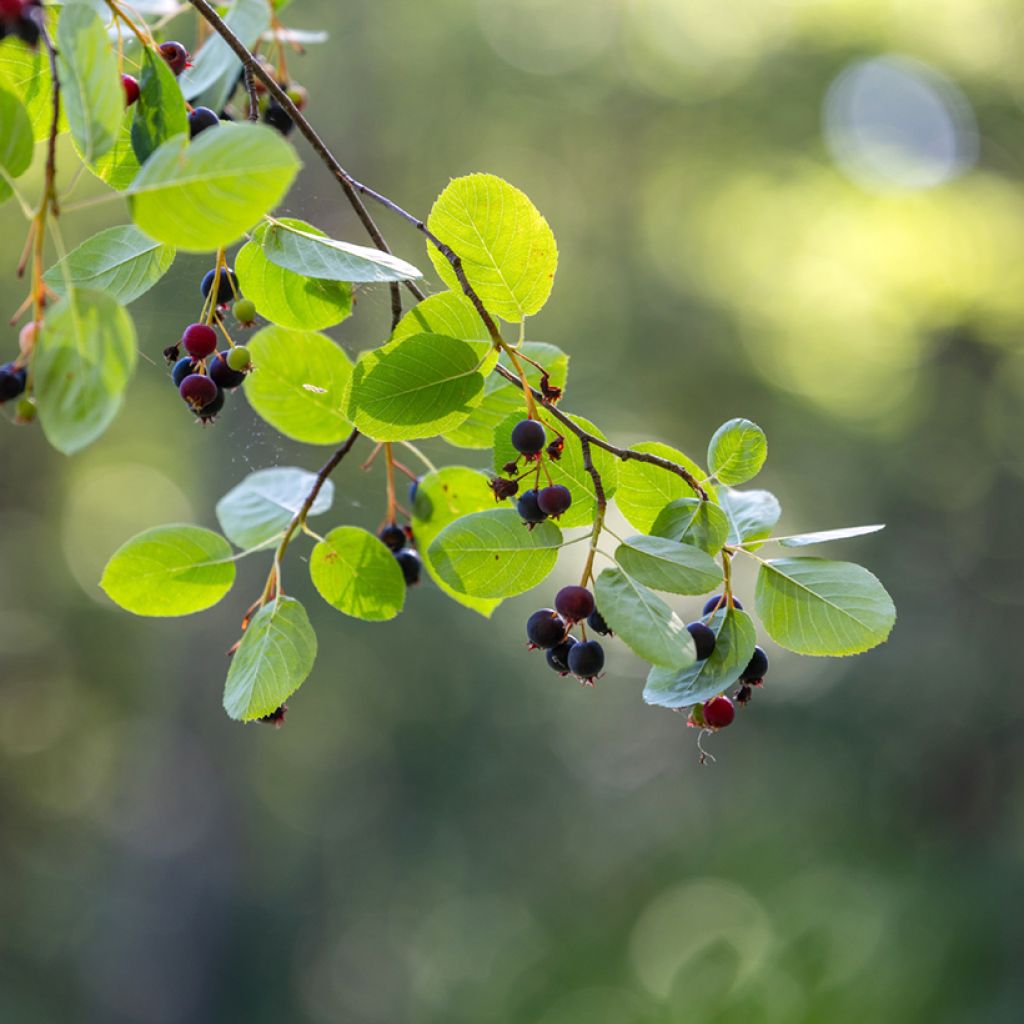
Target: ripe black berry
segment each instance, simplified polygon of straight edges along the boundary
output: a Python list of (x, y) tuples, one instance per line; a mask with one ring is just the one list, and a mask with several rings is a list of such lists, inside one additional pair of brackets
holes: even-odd
[(526, 629), (527, 637), (532, 648), (552, 649), (564, 640), (568, 628), (564, 619), (554, 609), (541, 609), (532, 614), (528, 619)]
[(741, 675), (739, 679), (743, 682), (756, 683), (760, 683), (763, 679), (767, 672), (769, 663), (766, 653), (760, 646), (755, 646), (751, 659)]
[(731, 700), (722, 694), (705, 702), (702, 709), (704, 723), (708, 728), (715, 729), (724, 728), (731, 724), (735, 716), (735, 709)]
[(204, 359), (216, 351), (217, 341), (217, 335), (215, 330), (207, 324), (195, 323), (188, 326), (183, 333), (181, 343), (187, 353), (196, 359)]
[(223, 389), (218, 387), (216, 396), (211, 402), (204, 406), (199, 412), (199, 418), (204, 423), (212, 421), (221, 411), (225, 403), (226, 397), (226, 393)]
[(537, 497), (537, 503), (541, 511), (548, 516), (556, 518), (568, 510), (572, 502), (572, 495), (568, 488), (560, 484), (556, 484), (544, 488), (539, 491)]
[(188, 65), (189, 59), (189, 53), (180, 42), (170, 41), (159, 45), (158, 50), (176, 76), (181, 75)]
[(404, 529), (393, 523), (382, 528), (378, 533), (378, 537), (388, 548), (394, 552), (400, 551), (407, 544), (407, 539)]
[(219, 390), (215, 382), (205, 375), (197, 373), (193, 373), (186, 376), (182, 381), (179, 387), (179, 393), (195, 412), (199, 412), (216, 400)]
[(241, 385), (245, 379), (246, 374), (231, 368), (227, 360), (228, 352), (225, 351), (217, 354), (211, 361), (208, 368), (209, 377), (222, 389), (233, 389)]
[(25, 390), (27, 375), (25, 367), (16, 367), (12, 361), (0, 366), (0, 402), (5, 402), (18, 396)]
[(570, 635), (566, 637), (563, 641), (554, 647), (547, 650), (546, 655), (547, 662), (550, 667), (564, 676), (569, 674), (568, 657), (570, 651), (577, 642), (576, 638)]
[(599, 611), (595, 610), (587, 617), (587, 624), (590, 629), (601, 635), (612, 635), (612, 631)]
[(133, 76), (126, 74), (122, 74), (122, 83), (125, 94), (126, 102), (126, 106), (131, 106), (138, 100), (140, 93), (139, 83)]
[(601, 644), (595, 640), (577, 643), (569, 650), (567, 661), (568, 667), (573, 674), (582, 681), (592, 683), (602, 670), (605, 662), (605, 656)]
[(704, 623), (697, 621), (686, 626), (694, 641), (697, 660), (705, 660), (713, 653), (716, 643), (716, 638), (712, 629)]
[(411, 548), (404, 548), (394, 553), (402, 572), (407, 586), (413, 586), (419, 582), (422, 566), (422, 562), (418, 552)]
[[(715, 595), (706, 602), (703, 609), (703, 615), (707, 616), (712, 614), (716, 611), (727, 607), (727, 603), (724, 595)], [(742, 610), (743, 606), (734, 596), (732, 604), (737, 610)]]
[(283, 135), (287, 136), (294, 129), (294, 123), (287, 111), (274, 100), (271, 100), (263, 114), (263, 121), (277, 130)]
[[(220, 275), (216, 300), (216, 305), (224, 305), (232, 301), (238, 289), (237, 278), (232, 269), (227, 267), (222, 267)], [(210, 269), (203, 278), (201, 284), (201, 290), (204, 298), (209, 296), (216, 274), (216, 269)]]
[(516, 424), (511, 433), (511, 442), (514, 448), (522, 454), (527, 456), (536, 455), (544, 448), (546, 441), (546, 432), (542, 424), (536, 420), (526, 419)]
[[(40, 27), (28, 11), (24, 11), (14, 23), (12, 30), (15, 35), (28, 45), (34, 48), (37, 44), (40, 36)], [(39, 7), (38, 3), (24, 5), (29, 8), (34, 6)]]
[(533, 525), (543, 522), (547, 519), (547, 514), (540, 510), (538, 499), (539, 491), (535, 489), (524, 492), (517, 500), (517, 510), (524, 523)]
[(571, 585), (562, 588), (557, 594), (555, 600), (555, 608), (570, 624), (582, 621), (592, 614), (595, 609), (594, 597), (586, 587)]
[(188, 119), (190, 138), (194, 138), (203, 131), (220, 123), (218, 116), (214, 111), (207, 107), (200, 106), (193, 109), (188, 115)]
[(186, 356), (179, 359), (174, 365), (171, 372), (172, 379), (175, 385), (180, 388), (183, 381), (188, 375), (198, 372), (198, 364), (190, 356)]

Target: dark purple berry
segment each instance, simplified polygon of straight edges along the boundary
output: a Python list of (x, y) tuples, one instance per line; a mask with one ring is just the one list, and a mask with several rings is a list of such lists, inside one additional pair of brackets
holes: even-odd
[(568, 657), (570, 651), (577, 642), (576, 638), (570, 635), (566, 637), (563, 641), (554, 647), (547, 650), (546, 655), (547, 662), (550, 667), (564, 676), (569, 674)]
[(741, 682), (757, 683), (761, 682), (767, 673), (769, 664), (766, 652), (759, 646), (755, 646), (752, 656), (749, 663), (741, 674), (740, 678)]
[(30, 47), (36, 47), (41, 33), (39, 25), (31, 15), (26, 12), (21, 15), (16, 22), (13, 30), (14, 34)]
[[(216, 299), (216, 304), (220, 306), (232, 302), (238, 290), (237, 278), (232, 269), (227, 267), (222, 267), (220, 274)], [(207, 272), (201, 283), (201, 290), (204, 298), (209, 296), (216, 274), (215, 268)]]
[(270, 100), (263, 114), (263, 121), (285, 136), (289, 135), (294, 127), (294, 122), (286, 110), (274, 100)]
[(595, 604), (593, 596), (587, 588), (581, 586), (571, 585), (562, 588), (557, 594), (555, 600), (555, 609), (570, 623), (577, 623), (587, 618), (595, 611)]
[(209, 325), (201, 323), (195, 323), (188, 326), (183, 333), (181, 343), (187, 353), (196, 359), (204, 359), (216, 351), (217, 341), (216, 331)]
[[(703, 609), (703, 615), (706, 617), (718, 610), (724, 609), (727, 605), (726, 599), (724, 595), (715, 595), (706, 602)], [(743, 607), (739, 600), (734, 597), (732, 603), (736, 609), (741, 610)]]
[(220, 123), (218, 116), (214, 111), (207, 107), (201, 106), (195, 108), (188, 114), (188, 121), (190, 138), (194, 138), (203, 131)]
[(591, 683), (600, 673), (604, 667), (605, 657), (601, 644), (596, 639), (578, 643), (571, 648), (568, 654), (567, 663), (570, 670), (581, 681)]
[(532, 614), (528, 619), (526, 629), (527, 637), (532, 648), (550, 649), (561, 643), (566, 637), (568, 626), (564, 619), (553, 609), (541, 609)]
[(208, 370), (209, 375), (221, 389), (234, 389), (241, 385), (245, 379), (246, 373), (232, 369), (227, 362), (227, 350), (218, 354), (211, 360)]
[(568, 488), (560, 484), (556, 484), (544, 488), (539, 491), (537, 497), (537, 503), (541, 511), (550, 517), (557, 518), (569, 509), (573, 500)]
[(534, 525), (545, 521), (548, 515), (539, 508), (538, 497), (539, 493), (535, 488), (523, 493), (517, 500), (517, 510), (524, 523)]
[(203, 374), (194, 373), (185, 376), (179, 387), (179, 391), (182, 397), (197, 414), (217, 398), (219, 390), (215, 382)]
[(599, 611), (595, 610), (587, 617), (587, 624), (590, 629), (601, 635), (612, 635), (612, 631)]
[(179, 359), (174, 365), (171, 372), (172, 379), (175, 385), (180, 388), (183, 381), (188, 375), (198, 372), (198, 363), (189, 356), (186, 356)]
[(199, 411), (199, 418), (204, 423), (211, 422), (221, 411), (225, 403), (226, 397), (226, 393), (223, 389), (218, 387), (216, 397)]
[(189, 60), (189, 53), (180, 42), (170, 41), (159, 45), (158, 51), (176, 76), (180, 76), (188, 66)]
[(0, 366), (0, 403), (8, 401), (22, 394), (26, 387), (27, 373), (25, 367), (17, 367), (12, 361)]
[(422, 566), (422, 562), (418, 552), (411, 548), (404, 548), (394, 553), (402, 572), (407, 586), (413, 586), (419, 582)]
[(544, 448), (546, 441), (546, 432), (544, 427), (539, 421), (532, 419), (525, 419), (516, 424), (511, 433), (511, 442), (514, 448), (522, 454), (529, 456), (536, 455)]
[(407, 543), (407, 539), (405, 531), (397, 525), (393, 523), (382, 528), (378, 533), (378, 537), (388, 548), (394, 552), (400, 551)]
[(735, 709), (731, 700), (722, 694), (704, 702), (702, 710), (704, 723), (708, 728), (715, 729), (725, 728), (733, 722), (735, 715)]
[(696, 621), (687, 626), (695, 645), (697, 660), (705, 660), (713, 653), (716, 643), (716, 636), (712, 629), (702, 622)]

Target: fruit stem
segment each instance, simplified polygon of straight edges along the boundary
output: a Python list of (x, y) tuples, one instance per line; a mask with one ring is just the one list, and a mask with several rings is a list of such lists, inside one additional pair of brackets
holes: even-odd
[(499, 346), (501, 350), (507, 354), (518, 374), (526, 404), (527, 415), (531, 419), (539, 420), (537, 408), (532, 388), (525, 373), (525, 369), (517, 351), (502, 341)]
[(393, 456), (392, 446), (391, 442), (385, 442), (383, 446), (385, 455), (386, 475), (387, 510), (386, 519), (388, 523), (395, 523), (396, 503), (394, 476), (395, 462)]
[(724, 592), (727, 605), (731, 608), (733, 605), (732, 584), (731, 563), (731, 554), (723, 548), (722, 553), (722, 562), (724, 582)]
[(437, 467), (418, 447), (407, 441), (404, 441), (400, 443), (415, 455), (422, 462), (429, 472), (437, 472)]

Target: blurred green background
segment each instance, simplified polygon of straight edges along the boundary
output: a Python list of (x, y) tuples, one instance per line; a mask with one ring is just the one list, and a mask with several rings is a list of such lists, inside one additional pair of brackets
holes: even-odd
[[(523, 619), (580, 569), (573, 553), (541, 592), (506, 603), (488, 624), (422, 585), (397, 623), (374, 627), (343, 618), (320, 603), (295, 558), (285, 584), (309, 605), (321, 642), (317, 665), (281, 730), (232, 724), (219, 708), (226, 650), (267, 566), (245, 563), (232, 596), (213, 611), (175, 622), (134, 619), (114, 609), (95, 586), (105, 558), (137, 529), (183, 519), (214, 526), (214, 501), (253, 468), (321, 464), (327, 452), (285, 443), (235, 400), (212, 429), (193, 424), (169, 386), (159, 354), (198, 308), (204, 257), (180, 257), (164, 284), (134, 306), (143, 359), (126, 408), (105, 439), (70, 461), (47, 448), (38, 429), (4, 426), (0, 452), (0, 1020), (7, 1022), (275, 1022), (605, 1024), (1020, 1021), (1024, 1004), (1020, 652), (1008, 630), (1021, 611), (1024, 360), (1024, 10), (1015, 0), (733, 0), (720, 4), (666, 0), (448, 0), (363, 3), (300, 0), (286, 12), (289, 24), (331, 31), (292, 71), (311, 91), (310, 116), (351, 171), (422, 214), (451, 175), (488, 169), (522, 186), (552, 222), (562, 256), (553, 298), (528, 332), (573, 354), (567, 407), (591, 417), (618, 442), (663, 439), (699, 458), (716, 425), (746, 415), (767, 429), (772, 456), (762, 482), (782, 497), (785, 532), (884, 521), (888, 531), (822, 551), (864, 562), (887, 582), (901, 613), (890, 644), (856, 660), (799, 659), (773, 648), (770, 680), (733, 727), (706, 742), (717, 761), (702, 768), (683, 717), (643, 707), (641, 664), (613, 643), (607, 675), (593, 691), (558, 678), (524, 648)], [(286, 209), (341, 237), (364, 241), (338, 190), (300, 142), (307, 165)], [(338, 471), (336, 508), (322, 524), (377, 525), (383, 501), (380, 469), (361, 475), (354, 460)], [(351, 354), (385, 338), (387, 292), (363, 290), (355, 317), (332, 332)], [(2, 309), (14, 310), (23, 293), (14, 276), (24, 225), (12, 202), (0, 210)], [(126, 216), (120, 200), (64, 218), (69, 245)], [(381, 215), (399, 254), (427, 266), (419, 237)], [(486, 468), (487, 454), (432, 447), (434, 459)]]

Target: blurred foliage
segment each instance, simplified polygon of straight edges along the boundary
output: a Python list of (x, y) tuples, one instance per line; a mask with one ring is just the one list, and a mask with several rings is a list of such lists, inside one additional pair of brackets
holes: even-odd
[[(249, 470), (275, 464), (315, 467), (324, 455), (275, 437), (236, 400), (213, 429), (191, 425), (168, 387), (160, 355), (197, 299), (203, 260), (181, 256), (163, 285), (135, 306), (143, 359), (127, 408), (102, 442), (68, 461), (30, 428), (4, 427), (0, 500), (0, 868), (7, 883), (0, 933), (0, 1021), (496, 1022), (574, 1024), (1018, 1021), (1022, 1002), (1020, 902), (1024, 845), (1018, 651), (1007, 629), (1022, 604), (1022, 473), (1024, 207), (1020, 6), (1010, 0), (874, 0), (585, 3), (581, 0), (450, 0), (353, 4), (306, 0), (287, 9), (291, 24), (330, 28), (332, 40), (293, 65), (311, 95), (309, 113), (349, 169), (422, 212), (451, 175), (489, 169), (524, 187), (553, 224), (562, 257), (553, 300), (530, 330), (573, 354), (569, 405), (623, 443), (655, 436), (698, 456), (718, 422), (742, 412), (767, 429), (785, 529), (886, 520), (890, 529), (841, 549), (884, 574), (902, 614), (890, 645), (853, 662), (799, 659), (774, 650), (770, 681), (733, 728), (707, 742), (718, 762), (701, 769), (681, 716), (642, 707), (637, 663), (618, 647), (598, 688), (585, 692), (522, 650), (522, 622), (541, 596), (516, 599), (487, 625), (424, 584), (398, 622), (374, 627), (336, 617), (295, 570), (287, 580), (321, 624), (320, 662), (281, 731), (231, 724), (219, 709), (225, 654), (262, 567), (243, 564), (235, 600), (180, 624), (132, 620), (109, 606), (95, 585), (105, 559), (124, 538), (151, 523), (189, 519), (213, 526), (213, 502)], [(981, 143), (975, 168), (931, 190), (871, 190), (844, 175), (824, 141), (821, 110), (831, 83), (855, 59), (904, 53), (950, 77), (970, 103)], [(356, 223), (327, 175), (309, 154), (289, 213), (361, 242)], [(337, 477), (336, 518), (374, 527), (382, 506), (382, 478), (346, 463)], [(387, 292), (363, 288), (354, 317), (334, 332), (351, 353), (384, 337)], [(0, 291), (5, 311), (19, 304), (20, 215), (7, 203)], [(118, 199), (64, 218), (68, 247), (113, 220)], [(426, 264), (419, 239), (381, 217), (401, 256)], [(431, 455), (480, 467), (476, 452)], [(99, 193), (83, 180), (76, 201)]]

